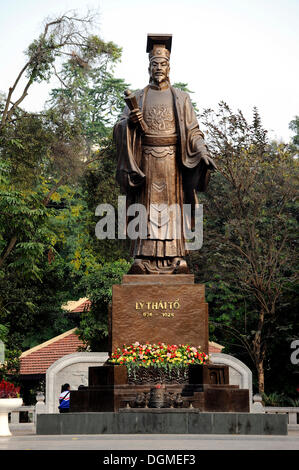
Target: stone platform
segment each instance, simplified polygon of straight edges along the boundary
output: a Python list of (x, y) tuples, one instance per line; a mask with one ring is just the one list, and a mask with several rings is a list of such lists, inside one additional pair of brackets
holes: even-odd
[(36, 435), (116, 434), (196, 434), (249, 435), (287, 435), (287, 415), (283, 414), (272, 415), (247, 413), (202, 413), (195, 410), (134, 410), (130, 409), (117, 412), (89, 413), (47, 414), (37, 415)]
[[(168, 399), (179, 396), (181, 403), (180, 407), (187, 409), (191, 407), (205, 412), (249, 412), (249, 389), (240, 389), (235, 385), (228, 385), (228, 366), (208, 364), (206, 365), (193, 365), (189, 366), (187, 378), (183, 378), (182, 383), (177, 382), (175, 377), (175, 383), (164, 383), (163, 391)], [(126, 366), (119, 366), (105, 365), (107, 366), (89, 368), (89, 386), (82, 390), (71, 391), (70, 400), (70, 409), (71, 413), (83, 412), (116, 412), (131, 407), (135, 407), (136, 400), (141, 396), (145, 397), (149, 393), (155, 382), (136, 383), (130, 382)], [(169, 408), (169, 404), (165, 403), (161, 408)], [(174, 402), (174, 407), (178, 406)]]

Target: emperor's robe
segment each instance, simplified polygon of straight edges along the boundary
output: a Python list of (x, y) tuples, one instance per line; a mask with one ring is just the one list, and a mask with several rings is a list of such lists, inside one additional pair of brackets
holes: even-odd
[[(146, 134), (142, 135), (138, 127), (128, 119), (130, 111), (126, 106), (120, 119), (114, 127), (114, 140), (116, 144), (118, 161), (116, 178), (127, 198), (127, 205), (137, 202), (145, 206), (148, 217), (148, 236), (146, 240), (136, 240), (133, 254), (135, 258), (166, 258), (183, 257), (186, 251), (184, 235), (183, 204), (190, 204), (193, 210), (197, 201), (196, 191), (205, 191), (208, 184), (210, 167), (203, 161), (202, 155), (209, 156), (203, 134), (200, 130), (195, 113), (188, 94), (171, 86), (166, 90), (153, 91), (154, 88), (150, 85), (134, 94), (148, 128)], [(163, 211), (163, 204), (167, 206), (178, 205), (181, 209), (180, 215)], [(179, 225), (182, 233), (174, 234), (175, 217), (180, 217)]]

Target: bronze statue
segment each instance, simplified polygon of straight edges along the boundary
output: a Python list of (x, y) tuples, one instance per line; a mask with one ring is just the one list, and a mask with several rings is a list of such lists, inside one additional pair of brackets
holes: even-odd
[(118, 157), (117, 180), (127, 196), (127, 205), (138, 202), (146, 207), (148, 234), (146, 238), (140, 238), (134, 241), (133, 254), (135, 260), (129, 272), (133, 274), (180, 274), (189, 272), (184, 256), (186, 252), (183, 228), (178, 236), (174, 235), (175, 218), (181, 218), (179, 226), (183, 227), (183, 210), (177, 212), (166, 210), (171, 206), (176, 205), (182, 209), (184, 204), (190, 204), (194, 208), (197, 201), (197, 191), (204, 191), (208, 184), (210, 171), (216, 168), (205, 143), (203, 134), (199, 128), (196, 116), (188, 94), (171, 86), (169, 78), (172, 35), (148, 35), (147, 48), (149, 55), (149, 69), (150, 81), (148, 86), (132, 95), (127, 90), (125, 98), (127, 104), (121, 117), (114, 127), (114, 137)]

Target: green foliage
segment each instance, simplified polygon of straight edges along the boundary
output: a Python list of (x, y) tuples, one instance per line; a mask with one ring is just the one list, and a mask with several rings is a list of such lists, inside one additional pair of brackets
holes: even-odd
[(86, 291), (88, 298), (92, 301), (91, 311), (83, 313), (81, 321), (78, 330), (79, 338), (83, 340), (94, 351), (107, 350), (108, 325), (108, 311), (109, 305), (112, 299), (112, 285), (120, 283), (123, 275), (128, 271), (130, 264), (124, 260), (119, 260), (114, 262), (106, 263), (91, 271), (85, 280)]
[(129, 86), (121, 79), (114, 78), (111, 69), (112, 65), (107, 61), (95, 67), (81, 67), (72, 61), (64, 64), (61, 76), (64, 86), (53, 90), (51, 94), (50, 106), (59, 116), (62, 111), (66, 119), (70, 122), (76, 123), (81, 130), (82, 135), (84, 136), (86, 147), (91, 153), (93, 146), (101, 147), (103, 137), (109, 136), (112, 126), (124, 105), (123, 92)]
[(262, 398), (263, 400), (264, 406), (283, 407), (288, 407), (292, 406), (294, 407), (298, 407), (299, 403), (299, 399), (295, 399), (288, 396), (283, 393), (272, 392), (274, 393), (266, 394), (262, 394)]
[[(7, 162), (0, 161), (0, 252), (3, 253), (0, 268), (6, 260), (6, 270), (13, 273), (20, 279), (30, 279), (39, 278), (40, 274), (40, 270), (35, 260), (41, 257), (44, 251), (49, 245), (49, 235), (46, 225), (49, 212), (42, 203), (40, 195), (24, 188), (23, 190), (14, 189), (14, 186), (11, 167)], [(14, 250), (14, 257), (9, 256), (9, 249), (12, 242)], [(0, 280), (4, 278), (5, 274), (0, 272)]]
[(0, 134), (1, 160), (10, 166), (5, 169), (9, 175), (11, 184), (16, 188), (26, 189), (29, 190), (36, 184), (37, 180), (42, 173), (44, 165), (48, 156), (53, 136), (46, 121), (44, 116), (39, 116), (18, 111), (15, 115), (9, 126), (5, 127)]
[(4, 325), (0, 324), (0, 341), (4, 342), (6, 340), (8, 333), (8, 328)]
[[(120, 60), (122, 51), (122, 49), (112, 42), (104, 42), (102, 39), (95, 35), (89, 35), (85, 43), (82, 47), (82, 59), (88, 63), (92, 63), (100, 58), (103, 63), (107, 63), (111, 62), (115, 63)], [(73, 61), (76, 61), (76, 58), (73, 58)]]
[(210, 313), (211, 331), (213, 339), (225, 346), (225, 351), (236, 355), (251, 367), (256, 367), (259, 391), (263, 391), (264, 381), (263, 372), (275, 388), (275, 374), (283, 364), (289, 374), (289, 385), (280, 380), (279, 387), (289, 388), (288, 394), (295, 390), (295, 377), (291, 375), (291, 365), (289, 359), (290, 338), (298, 336), (298, 323), (295, 318), (296, 259), (295, 255), (296, 237), (296, 212), (295, 205), (297, 161), (287, 145), (268, 141), (256, 108), (254, 112), (252, 123), (248, 123), (240, 111), (234, 114), (226, 104), (221, 102), (217, 111), (207, 110), (202, 115), (209, 147), (219, 170), (212, 178), (207, 193), (200, 196), (204, 209), (204, 244), (200, 254), (191, 252), (190, 262), (200, 282), (206, 282)]
[(299, 141), (299, 116), (295, 116), (293, 120), (289, 123), (289, 127), (295, 134), (292, 139), (292, 143), (298, 151)]
[(40, 35), (40, 37), (32, 42), (29, 46), (25, 52), (29, 60), (29, 64), (26, 73), (31, 82), (35, 81), (40, 82), (44, 81), (48, 81), (51, 77), (52, 73), (52, 68), (55, 62), (56, 58), (61, 55), (59, 43), (55, 41), (55, 37), (52, 35), (46, 38), (44, 35)]

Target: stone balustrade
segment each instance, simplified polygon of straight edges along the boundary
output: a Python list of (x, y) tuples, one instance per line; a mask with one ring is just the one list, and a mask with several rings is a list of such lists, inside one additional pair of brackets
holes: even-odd
[(14, 411), (10, 413), (10, 423), (13, 424), (19, 424), (20, 422), (20, 413), (27, 412), (28, 414), (28, 422), (35, 423), (36, 423), (36, 415), (40, 413), (46, 413), (45, 397), (43, 393), (42, 392), (38, 392), (36, 396), (36, 401), (37, 399), (36, 405), (26, 406), (22, 406), (14, 410)]
[(265, 413), (272, 414), (288, 414), (288, 421), (289, 427), (299, 428), (299, 407), (274, 407), (270, 406), (272, 407), (264, 407), (264, 409)]
[(31, 406), (22, 406), (9, 413), (10, 417), (10, 423), (13, 424), (19, 424), (20, 422), (20, 413), (23, 412), (27, 412), (28, 414), (28, 422), (35, 422), (35, 406), (33, 405)]

